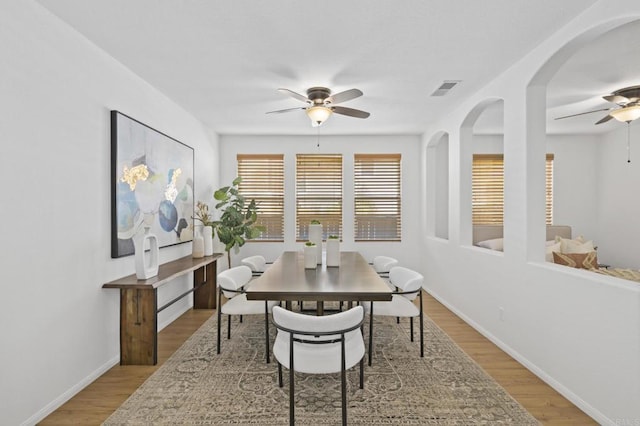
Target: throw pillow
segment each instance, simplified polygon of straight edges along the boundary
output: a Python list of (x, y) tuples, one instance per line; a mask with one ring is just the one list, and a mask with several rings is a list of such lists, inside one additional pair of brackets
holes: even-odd
[(561, 246), (560, 253), (588, 253), (596, 250), (592, 240), (586, 241), (580, 236), (575, 239), (567, 239), (560, 237), (556, 237), (556, 242), (561, 242)]
[(561, 250), (561, 244), (562, 243), (558, 242), (551, 245), (550, 245), (546, 247), (546, 251), (545, 260), (548, 262), (554, 262), (553, 252), (560, 252)]
[(563, 253), (553, 252), (554, 263), (581, 269), (598, 269), (597, 254), (595, 251), (592, 251), (588, 253)]
[(493, 250), (502, 251), (503, 251), (504, 245), (503, 238), (496, 238), (498, 239), (493, 239), (481, 241), (475, 244), (477, 245), (477, 246)]

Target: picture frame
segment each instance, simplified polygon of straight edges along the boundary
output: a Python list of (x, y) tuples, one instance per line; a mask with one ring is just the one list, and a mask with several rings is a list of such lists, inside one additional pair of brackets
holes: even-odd
[(111, 110), (111, 258), (117, 258), (134, 254), (133, 238), (145, 232), (145, 228), (157, 237), (160, 248), (184, 243), (193, 240), (194, 184), (194, 152), (193, 148), (116, 110)]

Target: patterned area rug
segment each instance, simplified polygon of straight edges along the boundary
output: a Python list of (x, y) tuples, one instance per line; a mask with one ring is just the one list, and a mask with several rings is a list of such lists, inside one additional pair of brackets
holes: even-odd
[[(476, 364), (425, 315), (425, 358), (419, 358), (419, 328), (415, 326), (415, 342), (410, 342), (408, 320), (404, 319), (398, 326), (393, 318), (376, 317), (374, 321), (374, 355), (372, 368), (365, 365), (365, 388), (359, 390), (357, 366), (348, 372), (348, 423), (376, 425), (539, 425), (537, 421)], [(284, 388), (279, 388), (277, 382), (277, 365), (274, 360), (268, 365), (264, 359), (264, 320), (262, 316), (245, 317), (243, 324), (233, 319), (231, 341), (226, 339), (226, 317), (223, 316), (222, 354), (216, 355), (216, 316), (210, 319), (103, 424), (108, 425), (288, 425), (288, 370), (283, 369)], [(336, 425), (341, 423), (340, 398), (340, 373), (332, 375), (296, 375), (296, 424), (301, 425)], [(365, 330), (365, 340), (368, 329), (368, 321)]]

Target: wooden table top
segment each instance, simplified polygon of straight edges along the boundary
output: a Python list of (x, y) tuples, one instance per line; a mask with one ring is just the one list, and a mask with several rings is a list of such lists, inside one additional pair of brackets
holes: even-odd
[(139, 280), (135, 273), (131, 275), (117, 279), (107, 283), (103, 284), (102, 288), (121, 288), (130, 289), (134, 288), (143, 289), (157, 288), (175, 278), (190, 272), (215, 261), (223, 255), (219, 253), (216, 253), (211, 256), (207, 256), (200, 258), (194, 258), (189, 255), (160, 265), (157, 275), (146, 280)]
[(305, 269), (303, 253), (299, 252), (285, 252), (259, 277), (253, 281), (247, 290), (246, 295), (248, 300), (291, 300), (314, 301), (386, 301), (391, 300), (391, 290), (384, 281), (358, 252), (341, 252), (340, 267), (327, 267), (324, 263), (315, 269)]

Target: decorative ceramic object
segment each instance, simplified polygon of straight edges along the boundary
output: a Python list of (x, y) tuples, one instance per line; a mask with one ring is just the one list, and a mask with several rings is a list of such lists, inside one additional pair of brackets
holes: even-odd
[(214, 251), (213, 246), (213, 226), (204, 226), (202, 229), (202, 233), (204, 244), (204, 255), (209, 256), (213, 255)]
[(322, 224), (318, 223), (310, 223), (308, 232), (309, 236), (309, 241), (315, 243), (316, 247), (316, 258), (317, 264), (322, 264), (322, 235), (323, 229)]
[(308, 245), (310, 243), (306, 243), (303, 249), (304, 257), (304, 265), (305, 269), (313, 269), (317, 268), (317, 259), (316, 261), (317, 249), (315, 244)]
[(198, 234), (194, 236), (192, 244), (192, 257), (195, 258), (200, 258), (204, 257), (205, 253), (204, 240), (201, 234), (199, 232)]
[[(158, 274), (159, 262), (159, 247), (157, 237), (149, 232), (151, 228), (145, 227), (144, 233), (140, 233), (133, 237), (134, 247), (136, 278), (145, 280)], [(148, 245), (149, 250), (145, 251)]]
[(330, 236), (326, 242), (326, 263), (327, 267), (338, 267), (340, 264), (340, 243), (338, 238), (331, 238), (334, 236)]

